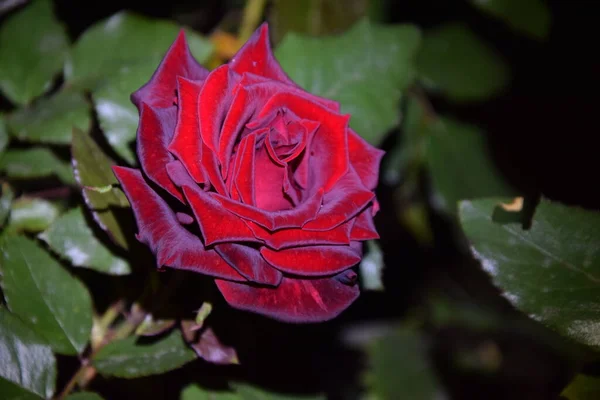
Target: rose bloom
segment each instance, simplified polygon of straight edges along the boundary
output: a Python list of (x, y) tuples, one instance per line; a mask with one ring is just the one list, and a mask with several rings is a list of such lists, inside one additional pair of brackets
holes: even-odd
[(373, 191), (377, 184), (379, 165), (383, 152), (371, 146), (347, 126), (350, 116), (341, 114), (338, 103), (308, 93), (295, 84), (283, 71), (271, 53), (267, 24), (261, 26), (230, 62), (209, 72), (195, 61), (181, 32), (149, 82), (132, 95), (132, 101), (139, 108), (140, 118), (137, 134), (137, 153), (142, 170), (119, 167), (113, 168), (134, 211), (139, 231), (137, 237), (155, 253), (158, 265), (193, 271), (214, 277), (217, 286), (230, 306), (290, 322), (315, 322), (333, 318), (349, 306), (359, 295), (356, 273), (351, 270), (362, 258), (362, 241), (378, 238), (372, 221), (378, 206)]

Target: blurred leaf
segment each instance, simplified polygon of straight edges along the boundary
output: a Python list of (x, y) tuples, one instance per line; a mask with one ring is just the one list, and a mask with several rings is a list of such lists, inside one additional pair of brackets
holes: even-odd
[(526, 34), (537, 39), (543, 39), (547, 37), (550, 31), (551, 19), (551, 15), (550, 10), (544, 0), (469, 0), (474, 6), (491, 15), (504, 21), (510, 27), (516, 31)]
[(596, 377), (581, 375), (577, 375), (574, 379), (560, 395), (569, 400), (595, 400), (600, 399), (600, 378)]
[(32, 179), (56, 176), (63, 182), (70, 185), (75, 183), (72, 171), (68, 164), (59, 159), (50, 149), (41, 147), (34, 147), (26, 149), (18, 149), (8, 150), (0, 157), (0, 171), (3, 171), (7, 177), (17, 179)]
[(4, 400), (24, 400), (44, 398), (49, 398), (54, 394), (56, 375), (56, 362), (50, 346), (41, 339), (25, 324), (0, 305), (0, 392)]
[(47, 243), (51, 249), (63, 257), (69, 260), (73, 266), (90, 268), (100, 272), (115, 275), (125, 275), (131, 272), (130, 267), (126, 260), (116, 256), (95, 237), (93, 232), (88, 226), (84, 215), (81, 208), (75, 208), (64, 214), (51, 225), (46, 231), (38, 236)]
[(79, 392), (70, 395), (65, 399), (68, 400), (104, 400), (101, 396), (96, 393), (92, 392)]
[(296, 0), (292, 2), (285, 0), (275, 0), (271, 8), (269, 17), (275, 42), (279, 42), (287, 33), (292, 32), (314, 36), (337, 34), (343, 32), (349, 28), (356, 22), (367, 14), (371, 0)]
[[(72, 58), (66, 68), (67, 79), (76, 86), (91, 89), (95, 107), (101, 127), (109, 143), (122, 158), (131, 164), (135, 164), (135, 156), (128, 145), (135, 139), (138, 119), (138, 112), (130, 100), (130, 95), (150, 79), (169, 47), (175, 39), (180, 28), (172, 22), (154, 19), (127, 12), (120, 12), (107, 19), (99, 22), (88, 29), (76, 43)], [(185, 34), (191, 50), (199, 62), (205, 62), (212, 52), (211, 42), (188, 29)]]
[(6, 125), (4, 120), (5, 118), (4, 116), (0, 114), (0, 157), (8, 145), (9, 141), (8, 133), (7, 130)]
[(127, 240), (119, 221), (115, 215), (113, 208), (127, 207), (129, 203), (120, 189), (116, 188), (103, 193), (85, 187), (104, 187), (118, 183), (111, 168), (114, 163), (102, 150), (90, 136), (76, 131), (73, 136), (72, 151), (74, 173), (79, 184), (83, 187), (82, 192), (86, 204), (93, 213), (94, 218), (101, 228), (106, 231), (116, 244), (127, 249)]
[(63, 91), (52, 97), (40, 99), (30, 107), (18, 109), (7, 120), (8, 126), (12, 136), (22, 141), (66, 145), (71, 143), (73, 125), (86, 132), (90, 130), (92, 121), (87, 101), (81, 93), (70, 91)]
[(293, 395), (269, 392), (251, 385), (240, 383), (231, 383), (230, 385), (238, 395), (239, 399), (244, 400), (324, 400), (327, 398), (323, 395)]
[(509, 82), (509, 69), (499, 55), (480, 39), (466, 25), (459, 23), (449, 23), (430, 30), (425, 34), (420, 51), (417, 58), (417, 65), (419, 74), (426, 84), (433, 89), (438, 90), (451, 99), (457, 101), (473, 101), (482, 100), (498, 94)]
[(14, 193), (11, 187), (8, 184), (4, 183), (1, 186), (1, 190), (2, 190), (0, 198), (0, 228), (3, 228), (6, 220), (10, 213), (12, 202), (14, 197)]
[(179, 330), (173, 330), (168, 336), (150, 344), (135, 343), (139, 339), (134, 336), (108, 344), (99, 351), (93, 359), (93, 363), (100, 373), (123, 378), (131, 378), (159, 374), (175, 369), (195, 359), (197, 355), (184, 343)]
[(0, 283), (8, 308), (32, 326), (40, 336), (44, 337), (55, 352), (70, 355), (79, 354), (85, 347), (89, 337), (92, 325), (92, 306), (91, 299), (84, 285), (64, 269), (45, 251), (33, 241), (23, 236), (4, 235), (0, 242), (2, 279)]
[(222, 391), (223, 392), (210, 391), (203, 388), (197, 385), (194, 384), (186, 386), (181, 393), (180, 400), (243, 400), (238, 394), (232, 392), (228, 392)]
[(380, 291), (384, 290), (383, 282), (382, 278), (384, 265), (383, 254), (377, 242), (373, 240), (367, 241), (367, 253), (363, 258), (359, 265), (361, 279), (362, 281), (362, 287), (366, 290)]
[(288, 34), (276, 51), (277, 58), (284, 69), (296, 83), (311, 93), (341, 102), (341, 112), (353, 114), (349, 124), (360, 135), (372, 144), (379, 145), (385, 134), (399, 122), (399, 101), (402, 92), (412, 81), (414, 77), (413, 60), (420, 42), (420, 32), (415, 26), (407, 25), (385, 26), (371, 23), (364, 19), (342, 35), (329, 37), (312, 38), (300, 36), (296, 34)]
[(429, 128), (428, 136), (427, 159), (433, 185), (438, 195), (441, 208), (453, 214), (456, 213), (458, 200), (497, 196), (510, 196), (516, 193), (514, 189), (509, 186), (493, 163), (484, 134), (477, 127), (447, 118), (442, 118)]
[(8, 224), (7, 229), (12, 232), (40, 232), (47, 228), (58, 216), (61, 210), (57, 205), (44, 199), (36, 198), (21, 197), (13, 202)]
[(237, 354), (234, 348), (229, 346), (223, 345), (219, 340), (214, 332), (211, 328), (207, 328), (201, 331), (202, 325), (191, 321), (185, 320), (181, 322), (181, 328), (184, 339), (196, 353), (199, 357), (209, 362), (222, 365), (233, 364), (239, 364)]
[(52, 11), (52, 2), (48, 0), (37, 0), (5, 20), (0, 29), (0, 88), (11, 101), (20, 105), (29, 103), (33, 99), (41, 95), (51, 87), (54, 78), (61, 69), (68, 52), (68, 38), (62, 26), (54, 17)]
[(536, 209), (530, 230), (524, 230), (520, 223), (510, 222), (498, 223), (499, 211), (496, 207), (502, 199), (483, 199), (461, 202), (459, 211), (461, 224), (470, 242), (473, 254), (481, 263), (484, 270), (490, 274), (496, 286), (502, 289), (506, 298), (516, 307), (534, 319), (571, 338), (595, 348), (600, 348), (600, 245), (600, 213), (567, 206), (543, 199)]
[(163, 333), (169, 330), (176, 324), (176, 320), (172, 319), (154, 319), (151, 314), (147, 314), (146, 317), (136, 330), (135, 334), (139, 336), (155, 336)]
[(429, 362), (426, 349), (422, 339), (417, 332), (408, 329), (402, 328), (375, 340), (366, 347), (370, 361), (370, 367), (366, 376), (366, 382), (370, 392), (375, 395), (377, 399), (397, 399), (402, 398), (414, 400), (442, 399), (440, 386)]

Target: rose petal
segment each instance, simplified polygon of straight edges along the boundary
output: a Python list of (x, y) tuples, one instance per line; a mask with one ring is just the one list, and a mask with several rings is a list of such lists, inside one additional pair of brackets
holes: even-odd
[(155, 108), (145, 103), (141, 103), (140, 108), (140, 119), (137, 134), (137, 154), (144, 173), (155, 183), (167, 191), (176, 198), (183, 202), (182, 194), (169, 178), (166, 172), (165, 165), (175, 159), (167, 149), (168, 143), (170, 142), (176, 123), (176, 108)]
[(198, 117), (198, 108), (199, 96), (202, 85), (197, 82), (191, 81), (179, 76), (177, 79), (178, 85), (178, 117), (174, 135), (167, 149), (176, 156), (183, 164), (194, 180), (198, 183), (207, 183), (208, 179), (205, 175), (204, 170), (199, 161), (203, 159), (202, 148), (202, 142)]
[(282, 92), (274, 95), (265, 105), (257, 117), (260, 118), (282, 109), (290, 109), (300, 118), (319, 121), (321, 125), (312, 139), (310, 146), (307, 150), (310, 157), (310, 170), (311, 176), (308, 180), (313, 187), (323, 187), (327, 193), (343, 175), (347, 172), (349, 164), (347, 141), (347, 130), (349, 115), (342, 115), (332, 112), (319, 104), (302, 97), (289, 93)]
[(246, 225), (250, 228), (256, 238), (264, 242), (269, 247), (276, 250), (292, 247), (318, 245), (346, 245), (350, 244), (350, 234), (352, 227), (353, 221), (346, 222), (328, 231), (308, 231), (298, 228), (283, 229), (275, 231), (270, 231), (251, 221), (245, 221)]
[(252, 206), (256, 204), (255, 197), (255, 186), (254, 182), (255, 166), (255, 158), (256, 132), (243, 138), (238, 147), (237, 157), (235, 159), (234, 169), (231, 183), (236, 189), (241, 201), (244, 203)]
[(347, 269), (355, 265), (360, 262), (362, 255), (362, 249), (360, 245), (351, 244), (347, 246), (315, 246), (297, 247), (279, 250), (272, 250), (265, 247), (261, 248), (260, 252), (266, 261), (274, 267), (286, 273), (302, 276), (320, 276), (331, 275)]
[(149, 187), (139, 170), (115, 166), (113, 170), (131, 204), (138, 226), (138, 239), (149, 247), (157, 257), (157, 263), (159, 267), (164, 265), (179, 269), (189, 270), (229, 280), (242, 281), (246, 280), (228, 264), (213, 250), (205, 249), (202, 241), (180, 225), (175, 214), (153, 189)]
[(350, 162), (358, 174), (362, 182), (368, 189), (373, 190), (377, 186), (379, 174), (379, 166), (384, 153), (385, 152), (372, 146), (358, 135), (351, 129), (349, 129), (348, 138), (348, 151), (350, 159)]
[(227, 243), (214, 245), (215, 250), (229, 265), (237, 270), (239, 274), (243, 276), (250, 281), (258, 284), (274, 286), (279, 285), (283, 276), (281, 272), (271, 266), (261, 255), (259, 250), (241, 244)]
[(350, 236), (350, 240), (358, 240), (362, 241), (367, 240), (379, 239), (379, 235), (376, 230), (373, 220), (372, 212), (371, 207), (361, 212), (354, 220), (354, 224)]
[(213, 153), (218, 154), (218, 150), (221, 126), (223, 123), (231, 102), (231, 91), (230, 87), (235, 83), (230, 81), (232, 76), (229, 72), (229, 66), (226, 64), (214, 69), (205, 80), (199, 96), (199, 102), (198, 115), (202, 140)]
[(250, 73), (276, 80), (295, 86), (297, 85), (287, 76), (274, 57), (270, 45), (268, 27), (267, 23), (263, 23), (229, 62), (230, 68), (239, 74)]
[(191, 54), (185, 38), (184, 30), (182, 29), (174, 42), (171, 46), (157, 69), (154, 73), (149, 82), (144, 85), (130, 96), (132, 101), (139, 109), (143, 102), (153, 106), (162, 108), (172, 106), (177, 84), (177, 77), (181, 76), (191, 80), (203, 80), (207, 77), (209, 72), (197, 62)]
[(372, 201), (375, 196), (373, 192), (365, 188), (354, 170), (350, 168), (346, 175), (344, 175), (330, 192), (325, 194), (322, 206), (319, 213), (315, 219), (306, 223), (303, 227), (304, 230), (315, 231), (329, 230), (349, 220), (362, 210)]
[(218, 279), (216, 281), (218, 287), (227, 302), (232, 306), (236, 308), (265, 315), (281, 321), (298, 323), (305, 322), (320, 322), (334, 318), (347, 308), (359, 296), (359, 289), (356, 283), (356, 274), (351, 271), (345, 271), (334, 277), (315, 279), (300, 279), (285, 277), (277, 288), (268, 288), (256, 287)]

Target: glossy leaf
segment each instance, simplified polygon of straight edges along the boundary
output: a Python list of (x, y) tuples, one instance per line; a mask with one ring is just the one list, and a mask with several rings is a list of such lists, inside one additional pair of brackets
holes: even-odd
[(88, 102), (81, 93), (70, 91), (64, 91), (52, 97), (41, 99), (29, 107), (19, 109), (8, 118), (7, 123), (12, 136), (22, 141), (31, 142), (69, 145), (72, 137), (72, 130), (74, 126), (87, 132), (91, 127), (91, 117)]
[(130, 267), (126, 260), (116, 256), (99, 241), (94, 235), (93, 231), (88, 226), (84, 215), (81, 208), (75, 208), (64, 214), (59, 218), (44, 232), (39, 237), (47, 243), (51, 249), (70, 262), (73, 266), (90, 268), (100, 272), (115, 275), (123, 275), (131, 272)]
[(82, 193), (88, 208), (92, 211), (94, 218), (101, 228), (107, 232), (114, 242), (122, 247), (127, 248), (127, 240), (119, 220), (114, 213), (115, 208), (127, 207), (129, 203), (120, 189), (114, 188), (104, 192), (97, 191), (89, 188), (96, 187), (106, 187), (118, 183), (110, 167), (115, 164), (102, 150), (90, 136), (78, 131), (74, 133), (72, 146), (73, 168), (76, 178), (82, 188)]
[(419, 75), (427, 85), (456, 101), (473, 101), (482, 100), (498, 94), (509, 82), (509, 70), (502, 58), (465, 25), (460, 23), (449, 23), (427, 31), (424, 37), (417, 59), (417, 64)]
[(448, 212), (455, 213), (458, 200), (497, 196), (510, 196), (517, 193), (506, 181), (492, 161), (484, 133), (476, 127), (448, 118), (444, 118), (427, 128), (428, 140), (426, 156), (433, 185), (438, 194), (437, 205)]
[(56, 361), (49, 345), (16, 316), (12, 314), (4, 307), (0, 307), (0, 391), (2, 398), (8, 400), (19, 399), (23, 400), (45, 398), (49, 398), (54, 394), (56, 375)]
[(16, 149), (8, 150), (0, 157), (0, 171), (4, 172), (7, 177), (17, 179), (32, 179), (56, 176), (63, 182), (67, 184), (73, 184), (75, 183), (72, 171), (68, 164), (56, 156), (49, 148), (36, 147), (25, 149)]
[(0, 242), (2, 279), (0, 283), (8, 308), (33, 327), (35, 331), (47, 341), (55, 352), (71, 355), (79, 354), (85, 347), (89, 337), (92, 325), (92, 306), (91, 299), (84, 285), (69, 273), (33, 241), (23, 236), (5, 235)]
[(134, 336), (115, 342), (111, 343), (100, 350), (94, 358), (93, 362), (99, 373), (124, 378), (131, 378), (159, 374), (175, 369), (195, 359), (196, 355), (184, 342), (178, 330), (173, 330), (168, 336), (150, 344), (135, 343), (139, 339)]
[(68, 38), (61, 24), (54, 18), (52, 10), (52, 2), (48, 0), (37, 0), (5, 20), (0, 29), (0, 90), (13, 102), (19, 104), (26, 104), (49, 89), (55, 77), (61, 69), (68, 52)]
[(367, 346), (367, 350), (370, 362), (370, 367), (365, 377), (367, 386), (371, 394), (381, 399), (395, 399), (404, 398), (414, 400), (432, 400), (444, 397), (427, 355), (427, 350), (421, 337), (414, 331), (406, 329), (399, 329), (394, 332), (385, 335), (374, 340)]
[(222, 391), (219, 392), (215, 391), (210, 391), (203, 388), (198, 385), (193, 384), (184, 388), (181, 393), (180, 400), (243, 400), (238, 394), (232, 392)]
[(58, 216), (61, 210), (56, 204), (46, 200), (38, 198), (33, 198), (21, 197), (13, 202), (8, 224), (7, 229), (13, 232), (40, 232), (47, 228)]
[(569, 400), (596, 400), (600, 398), (600, 378), (592, 376), (578, 375), (574, 379), (560, 395)]
[(0, 228), (3, 228), (6, 221), (10, 213), (10, 210), (14, 196), (14, 193), (11, 187), (8, 184), (4, 183), (1, 186), (1, 190), (2, 190), (0, 198)]
[(502, 20), (511, 28), (520, 33), (523, 33), (537, 39), (545, 39), (549, 33), (551, 22), (551, 14), (545, 0), (469, 0), (473, 5), (485, 12), (497, 18)]
[(504, 296), (516, 307), (534, 319), (571, 338), (595, 348), (600, 348), (600, 302), (600, 213), (567, 206), (542, 199), (535, 212), (530, 229), (524, 230), (521, 223), (512, 222), (504, 216), (505, 211), (496, 207), (502, 199), (483, 199), (460, 202), (460, 219), (462, 227), (470, 242), (473, 254), (481, 263), (484, 270), (490, 274), (495, 285), (504, 291)]
[(4, 119), (6, 118), (4, 116), (0, 114), (0, 157), (8, 145), (9, 141), (8, 133)]
[(231, 383), (230, 385), (238, 395), (241, 400), (325, 400), (327, 396), (321, 395), (296, 395), (277, 393), (271, 392), (251, 385), (240, 383)]
[(284, 69), (294, 81), (309, 92), (340, 102), (342, 112), (351, 114), (350, 126), (356, 130), (358, 134), (373, 144), (379, 144), (387, 131), (399, 123), (399, 100), (402, 92), (412, 81), (414, 77), (413, 60), (420, 42), (420, 31), (411, 25), (384, 26), (371, 23), (367, 20), (363, 20), (343, 34), (338, 36), (314, 38), (305, 37), (294, 34), (288, 34), (277, 49), (276, 56)]
[(66, 397), (66, 400), (104, 400), (101, 396), (96, 393), (92, 392), (77, 392)]

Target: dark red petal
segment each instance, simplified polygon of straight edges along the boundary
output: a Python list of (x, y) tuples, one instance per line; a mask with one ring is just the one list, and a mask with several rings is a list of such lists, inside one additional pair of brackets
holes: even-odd
[(318, 187), (323, 187), (326, 193), (333, 187), (340, 177), (344, 175), (348, 169), (349, 163), (347, 140), (347, 131), (349, 115), (341, 115), (333, 112), (317, 103), (300, 96), (289, 93), (282, 92), (274, 95), (265, 105), (257, 117), (261, 118), (280, 109), (289, 109), (299, 117), (320, 122), (320, 126), (313, 138), (307, 151), (310, 156), (310, 168), (313, 175), (309, 180), (309, 184)]
[(143, 102), (153, 106), (162, 108), (172, 106), (177, 84), (177, 77), (181, 76), (191, 80), (204, 80), (208, 75), (208, 71), (198, 63), (191, 54), (185, 38), (185, 33), (181, 29), (175, 41), (171, 46), (157, 69), (154, 73), (149, 82), (131, 95), (132, 102), (139, 108)]
[(313, 220), (306, 223), (303, 227), (304, 230), (318, 231), (329, 230), (336, 226), (349, 220), (362, 210), (372, 201), (375, 196), (373, 192), (365, 188), (354, 170), (350, 168), (346, 175), (342, 177), (330, 192), (325, 194), (323, 204), (317, 217)]
[(302, 276), (320, 276), (331, 275), (347, 269), (357, 264), (361, 260), (362, 252), (359, 246), (343, 246), (315, 246), (297, 247), (279, 250), (272, 250), (265, 247), (261, 248), (260, 252), (267, 262), (285, 273)]
[(255, 205), (255, 187), (254, 183), (255, 167), (255, 156), (256, 134), (254, 133), (243, 138), (238, 147), (238, 154), (235, 160), (235, 165), (231, 182), (235, 187), (242, 202), (251, 206)]
[(131, 204), (137, 223), (139, 232), (137, 236), (139, 240), (149, 246), (157, 258), (157, 263), (159, 267), (164, 265), (179, 269), (185, 269), (229, 280), (244, 281), (245, 279), (240, 275), (213, 250), (206, 249), (200, 239), (181, 226), (175, 214), (158, 194), (149, 187), (139, 170), (115, 166), (113, 170)]
[(233, 75), (229, 73), (229, 66), (225, 64), (212, 71), (206, 79), (200, 92), (198, 114), (202, 139), (206, 146), (213, 151), (213, 153), (218, 154), (218, 150), (221, 126), (223, 123), (231, 102), (230, 98), (231, 94), (230, 85), (230, 79)]
[(182, 194), (169, 178), (165, 168), (166, 164), (174, 160), (174, 158), (166, 148), (171, 140), (176, 123), (176, 115), (177, 111), (175, 107), (167, 108), (155, 108), (145, 103), (141, 103), (140, 108), (140, 119), (137, 134), (137, 154), (144, 172), (152, 181), (167, 191), (179, 200), (183, 202)]
[(230, 243), (216, 244), (215, 249), (220, 256), (232, 267), (236, 269), (240, 274), (250, 281), (258, 284), (276, 286), (280, 284), (283, 274), (268, 263), (267, 263), (258, 250), (241, 244)]
[(208, 178), (205, 176), (203, 168), (201, 168), (202, 152), (202, 140), (200, 134), (200, 128), (198, 118), (198, 105), (199, 95), (202, 85), (196, 82), (188, 80), (182, 77), (178, 77), (178, 117), (173, 138), (169, 145), (168, 150), (176, 156), (183, 164), (194, 180), (198, 183), (206, 183)]
[(359, 241), (378, 239), (379, 237), (374, 224), (373, 219), (371, 207), (361, 212), (354, 220), (354, 224), (350, 236), (350, 240), (361, 240)]
[(261, 314), (281, 321), (298, 323), (307, 322), (320, 322), (334, 318), (347, 308), (359, 296), (359, 289), (356, 283), (356, 274), (351, 271), (345, 271), (334, 277), (315, 279), (300, 279), (285, 277), (277, 288), (263, 288), (217, 279), (216, 282), (219, 289), (228, 303), (236, 308)]
[(379, 174), (379, 166), (384, 153), (385, 152), (372, 146), (363, 139), (351, 129), (349, 129), (348, 140), (350, 162), (358, 174), (364, 185), (369, 189), (373, 190), (377, 186)]
[(251, 221), (245, 221), (247, 225), (252, 231), (257, 239), (261, 240), (269, 247), (276, 250), (291, 247), (317, 245), (347, 245), (351, 243), (349, 238), (353, 222), (353, 220), (340, 225), (335, 228), (328, 231), (308, 231), (298, 228), (283, 229), (272, 232)]
[(274, 57), (270, 45), (268, 27), (267, 23), (263, 23), (230, 61), (229, 65), (231, 69), (239, 74), (250, 73), (276, 80), (292, 85), (296, 85), (284, 72)]

